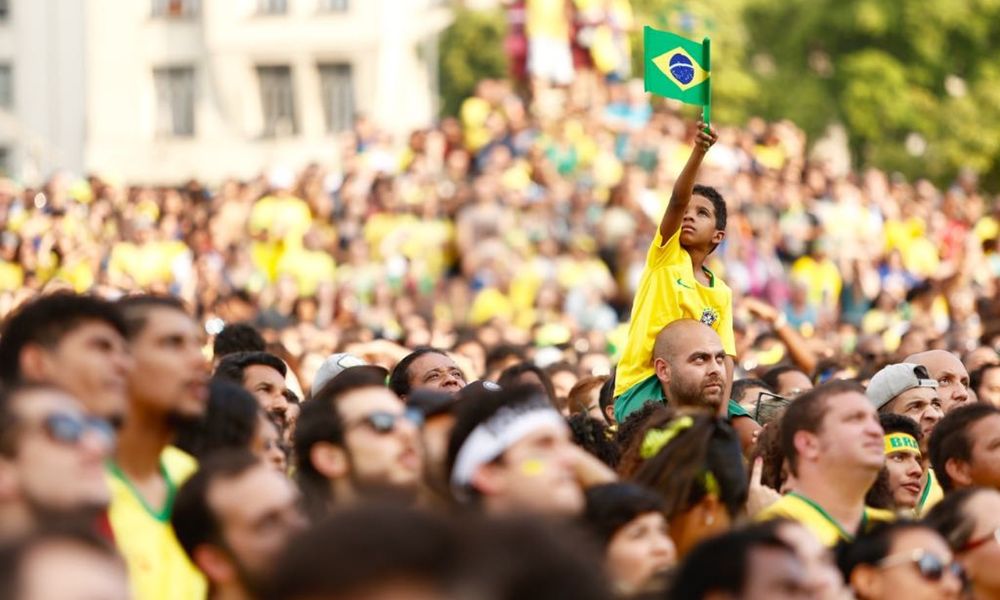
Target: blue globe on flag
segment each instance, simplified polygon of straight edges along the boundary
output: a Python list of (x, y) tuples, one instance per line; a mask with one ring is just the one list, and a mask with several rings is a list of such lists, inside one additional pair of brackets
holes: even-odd
[(690, 58), (681, 52), (677, 52), (669, 59), (669, 70), (673, 77), (685, 85), (689, 84), (694, 79), (695, 71), (693, 64)]

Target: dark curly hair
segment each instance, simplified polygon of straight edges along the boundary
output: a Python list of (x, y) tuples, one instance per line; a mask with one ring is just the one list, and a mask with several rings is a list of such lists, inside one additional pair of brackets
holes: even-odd
[(726, 203), (723, 197), (714, 187), (697, 184), (692, 188), (692, 194), (701, 196), (707, 199), (712, 203), (715, 214), (715, 226), (717, 230), (725, 231), (727, 224), (727, 208)]

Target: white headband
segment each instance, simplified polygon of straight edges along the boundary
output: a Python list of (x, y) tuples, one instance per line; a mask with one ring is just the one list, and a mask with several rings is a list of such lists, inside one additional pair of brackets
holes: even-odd
[(468, 485), (479, 467), (496, 459), (514, 444), (543, 426), (554, 425), (558, 427), (565, 427), (566, 423), (563, 417), (550, 406), (537, 403), (530, 403), (518, 406), (501, 408), (490, 418), (476, 427), (464, 442), (456, 457), (451, 477), (451, 485), (458, 490)]

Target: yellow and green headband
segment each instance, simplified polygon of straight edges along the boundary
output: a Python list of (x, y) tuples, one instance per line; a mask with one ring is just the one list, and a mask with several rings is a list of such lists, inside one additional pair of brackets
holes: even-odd
[[(692, 417), (686, 415), (673, 420), (662, 428), (653, 428), (648, 430), (644, 436), (640, 451), (640, 458), (647, 460), (658, 454), (661, 450), (683, 432), (689, 429), (695, 424)], [(717, 479), (711, 471), (705, 469), (697, 478), (704, 488), (707, 494), (719, 497), (721, 491), (721, 487)]]
[(917, 440), (911, 435), (904, 433), (898, 432), (885, 435), (884, 440), (884, 451), (885, 455), (901, 452), (914, 454), (920, 457), (921, 453)]
[(640, 457), (643, 459), (648, 459), (654, 456), (682, 432), (693, 426), (694, 422), (690, 416), (683, 416), (672, 421), (662, 428), (654, 428), (650, 429), (645, 433), (642, 444), (640, 448)]

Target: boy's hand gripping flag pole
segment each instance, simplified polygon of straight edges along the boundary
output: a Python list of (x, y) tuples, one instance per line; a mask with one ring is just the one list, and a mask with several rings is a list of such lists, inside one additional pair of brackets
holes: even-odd
[(668, 98), (676, 99), (686, 103), (702, 106), (704, 121), (707, 129), (711, 118), (710, 39), (706, 37), (700, 44), (669, 32), (660, 31), (647, 26), (644, 29), (644, 82), (646, 91)]

